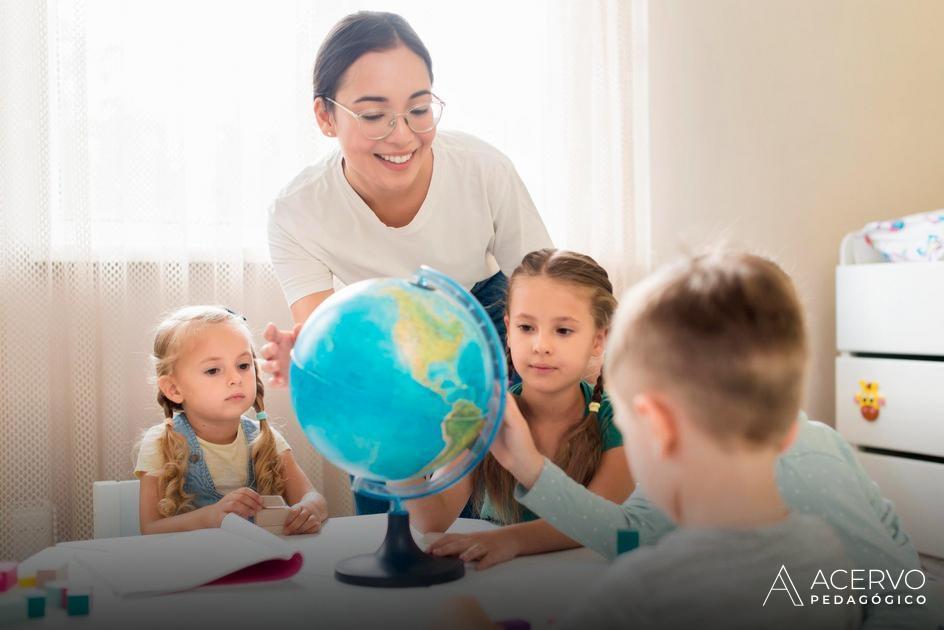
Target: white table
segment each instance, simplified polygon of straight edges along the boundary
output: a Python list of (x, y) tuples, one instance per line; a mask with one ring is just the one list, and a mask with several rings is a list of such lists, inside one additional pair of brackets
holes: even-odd
[[(120, 598), (77, 561), (81, 554), (97, 553), (94, 541), (63, 543), (46, 549), (22, 563), (20, 573), (27, 574), (42, 564), (61, 561), (70, 563), (70, 580), (86, 581), (95, 587), (91, 614), (87, 617), (67, 617), (64, 611), (49, 608), (44, 619), (26, 621), (17, 628), (158, 628), (162, 630), (244, 628), (281, 630), (285, 628), (425, 628), (441, 610), (444, 601), (457, 596), (472, 596), (478, 599), (492, 619), (527, 619), (535, 629), (549, 626), (580, 598), (580, 593), (607, 569), (607, 561), (585, 548), (520, 558), (480, 572), (468, 565), (464, 579), (430, 587), (388, 589), (353, 586), (338, 582), (333, 576), (334, 564), (343, 558), (376, 550), (386, 530), (386, 514), (329, 519), (321, 534), (290, 538), (306, 558), (301, 571), (290, 580), (232, 586), (204, 587), (185, 592), (151, 597)], [(485, 521), (461, 519), (449, 531), (454, 532), (480, 531), (494, 527)]]

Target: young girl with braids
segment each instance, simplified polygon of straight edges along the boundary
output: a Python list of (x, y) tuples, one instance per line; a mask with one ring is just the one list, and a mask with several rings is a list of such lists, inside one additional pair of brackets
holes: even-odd
[[(226, 514), (233, 513), (249, 519), (263, 507), (260, 495), (282, 495), (291, 507), (283, 528), (283, 534), (305, 534), (317, 532), (327, 517), (326, 500), (317, 492), (295, 460), (287, 441), (269, 425), (264, 408), (264, 388), (258, 373), (256, 357), (246, 319), (222, 307), (197, 306), (178, 309), (158, 326), (154, 346), (158, 391), (157, 399), (164, 412), (165, 421), (149, 429), (142, 439), (134, 473), (140, 480), (140, 526), (144, 534), (218, 527)], [(251, 407), (255, 409), (256, 422), (243, 415)]]
[[(582, 380), (592, 358), (601, 356), (616, 303), (607, 272), (588, 256), (567, 251), (544, 249), (528, 253), (509, 279), (505, 316), (509, 370), (518, 374), (522, 382), (510, 388), (509, 404), (517, 404), (528, 424), (538, 449), (571, 477), (598, 495), (620, 503), (634, 490), (619, 432), (612, 423), (612, 411), (603, 387), (602, 372), (593, 386)], [(514, 498), (515, 479), (489, 454), (472, 474), (440, 494), (407, 503), (413, 525), (425, 533), (446, 531), (470, 498), (481, 517), (506, 526), (499, 529), (467, 535), (445, 535), (431, 544), (429, 552), (439, 555), (457, 555), (483, 569), (521, 555), (548, 552), (580, 546), (520, 505)]]

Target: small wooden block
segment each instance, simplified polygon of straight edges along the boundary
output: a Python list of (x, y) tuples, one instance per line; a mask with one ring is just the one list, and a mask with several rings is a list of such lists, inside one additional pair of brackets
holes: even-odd
[(283, 526), (290, 510), (289, 506), (282, 506), (263, 509), (255, 515), (255, 523), (261, 527), (265, 528), (278, 526), (280, 528)]
[(68, 577), (68, 565), (62, 565), (54, 567), (44, 567), (37, 570), (36, 577), (36, 585), (40, 588), (44, 587), (47, 582), (62, 580), (66, 580)]
[(35, 575), (29, 576), (19, 577), (18, 582), (19, 587), (27, 589), (33, 589), (37, 587), (37, 580)]
[(0, 593), (4, 592), (14, 587), (17, 582), (17, 563), (10, 561), (0, 562)]
[(91, 606), (92, 592), (90, 587), (72, 587), (67, 594), (67, 613), (71, 616), (81, 616), (89, 614)]
[(44, 588), (48, 605), (50, 609), (57, 607), (66, 609), (66, 599), (68, 588), (67, 582), (60, 580), (45, 582)]
[(46, 592), (35, 588), (23, 591), (22, 594), (25, 598), (26, 602), (27, 614), (28, 618), (41, 618), (45, 616), (46, 600)]
[(280, 525), (281, 526), (271, 526), (263, 527), (265, 530), (275, 535), (282, 535), (284, 527)]
[(617, 554), (621, 554), (636, 549), (639, 545), (639, 532), (635, 530), (621, 530), (623, 529), (617, 531)]
[(264, 508), (286, 507), (287, 505), (284, 499), (281, 495), (262, 495), (261, 498)]

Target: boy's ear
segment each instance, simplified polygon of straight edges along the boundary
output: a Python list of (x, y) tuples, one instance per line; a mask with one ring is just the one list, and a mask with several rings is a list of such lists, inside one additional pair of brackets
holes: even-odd
[(179, 389), (171, 376), (167, 375), (159, 377), (157, 383), (160, 390), (168, 399), (175, 403), (180, 404), (183, 402), (183, 397)]
[(790, 427), (785, 435), (781, 440), (779, 452), (783, 453), (790, 449), (797, 439), (800, 426), (800, 423), (797, 419)]
[(636, 417), (646, 424), (649, 434), (652, 439), (656, 454), (661, 458), (665, 458), (671, 455), (677, 450), (678, 438), (678, 424), (674, 413), (658, 396), (651, 394), (640, 394), (633, 398), (633, 406)]

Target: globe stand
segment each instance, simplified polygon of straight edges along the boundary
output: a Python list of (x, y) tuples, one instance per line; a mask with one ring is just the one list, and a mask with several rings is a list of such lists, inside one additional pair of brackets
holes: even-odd
[(392, 509), (388, 514), (388, 527), (384, 542), (375, 553), (356, 556), (338, 562), (335, 568), (335, 576), (338, 581), (355, 585), (390, 588), (426, 586), (457, 580), (464, 576), (464, 562), (457, 558), (438, 557), (425, 553), (416, 545), (409, 528), (409, 514), (404, 510)]

